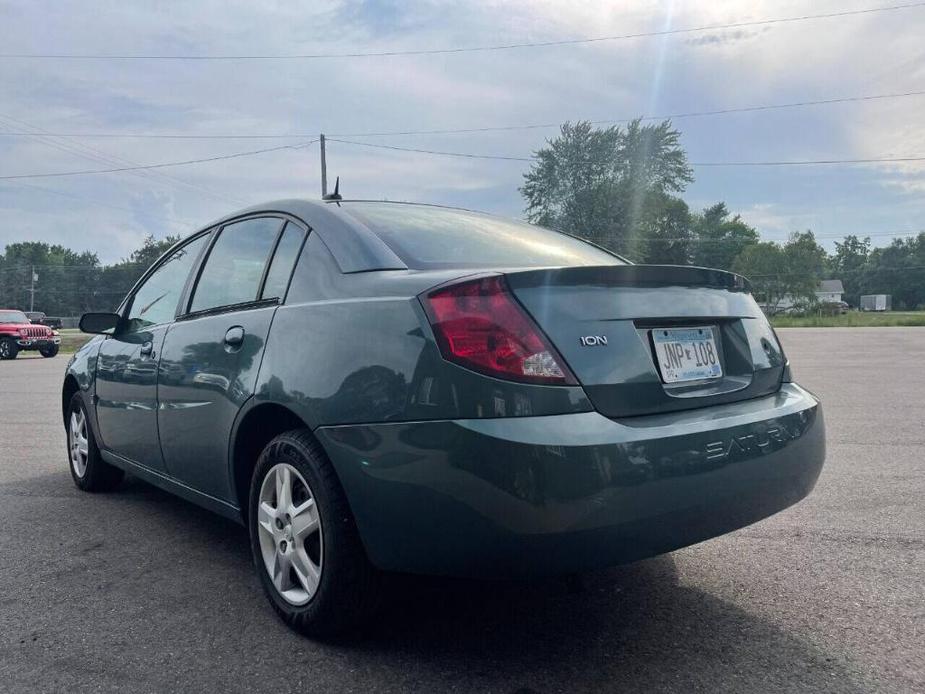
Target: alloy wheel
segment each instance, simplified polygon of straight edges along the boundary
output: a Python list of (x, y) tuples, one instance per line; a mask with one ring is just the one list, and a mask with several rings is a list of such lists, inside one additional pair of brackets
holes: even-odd
[(0, 359), (5, 359), (9, 357), (11, 351), (10, 346), (8, 341), (4, 340), (0, 340)]
[(308, 603), (319, 589), (323, 562), (322, 524), (315, 498), (305, 478), (292, 465), (281, 463), (270, 468), (262, 482), (256, 511), (258, 536), (264, 565), (279, 595), (290, 604), (298, 606)]
[(74, 471), (78, 478), (83, 478), (86, 474), (89, 452), (87, 424), (83, 410), (78, 408), (72, 411), (69, 423), (69, 442), (71, 463)]

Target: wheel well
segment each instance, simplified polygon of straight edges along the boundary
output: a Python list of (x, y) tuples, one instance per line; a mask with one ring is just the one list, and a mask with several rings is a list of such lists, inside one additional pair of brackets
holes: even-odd
[(80, 388), (76, 378), (72, 374), (68, 374), (65, 378), (62, 393), (62, 415), (65, 425), (67, 425), (67, 421), (68, 407), (73, 396)]
[(261, 404), (248, 411), (238, 426), (232, 449), (232, 462), (234, 489), (243, 517), (246, 521), (248, 505), (249, 489), (252, 474), (262, 450), (276, 436), (286, 431), (308, 428), (306, 423), (289, 409), (277, 404)]

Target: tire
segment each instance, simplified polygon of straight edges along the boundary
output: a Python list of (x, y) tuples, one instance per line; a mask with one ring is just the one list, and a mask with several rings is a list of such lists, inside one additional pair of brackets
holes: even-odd
[[(66, 423), (69, 468), (74, 482), (79, 489), (89, 492), (102, 492), (114, 490), (124, 478), (123, 470), (108, 464), (101, 457), (80, 392), (74, 394), (69, 405)], [(74, 434), (75, 429), (79, 434)]]
[(19, 348), (14, 339), (7, 337), (0, 338), (0, 360), (8, 360), (15, 359), (19, 351)]
[[(334, 470), (320, 446), (308, 430), (295, 430), (278, 435), (263, 449), (253, 474), (249, 496), (248, 521), (253, 558), (259, 578), (271, 605), (286, 624), (305, 635), (320, 637), (347, 632), (359, 626), (373, 614), (378, 604), (380, 575), (367, 558), (354, 519)], [(278, 488), (280, 477), (289, 479), (289, 503), (280, 504)]]
[(47, 358), (53, 358), (58, 354), (59, 350), (59, 345), (51, 345), (53, 346), (46, 347), (39, 350), (42, 357)]

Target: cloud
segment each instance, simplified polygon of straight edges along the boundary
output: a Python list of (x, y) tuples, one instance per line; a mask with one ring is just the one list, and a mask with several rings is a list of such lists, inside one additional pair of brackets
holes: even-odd
[[(138, 61), (0, 61), (0, 113), (51, 132), (326, 133), (487, 126), (620, 118), (917, 89), (925, 82), (925, 59), (916, 30), (924, 11), (907, 10), (771, 26), (566, 46), (451, 55), (305, 61), (152, 62)], [(435, 0), (319, 0), (313, 3), (224, 1), (106, 5), (106, 11), (89, 11), (85, 5), (38, 0), (0, 7), (5, 52), (168, 53), (325, 53), (483, 45), (615, 35), (807, 14), (806, 4), (796, 1), (629, 2), (542, 0), (439, 2)], [(83, 245), (110, 262), (128, 254), (148, 232), (158, 237), (194, 228), (245, 204), (295, 195), (314, 197), (319, 193), (318, 148), (314, 147), (147, 173), (33, 180), (42, 190), (0, 184), (0, 244), (28, 237)], [(805, 227), (860, 233), (903, 226), (922, 215), (922, 169), (911, 166), (814, 170), (698, 170), (689, 197), (693, 208), (721, 200), (770, 235)], [(675, 120), (693, 161), (925, 155), (925, 132), (920, 127), (925, 97)], [(514, 216), (521, 212), (522, 163), (449, 159), (330, 143), (329, 168), (350, 195), (461, 204)], [(280, 140), (81, 140), (0, 136), (0, 175), (110, 167), (113, 161), (152, 163), (200, 158), (283, 144)], [(466, 135), (379, 137), (368, 141), (424, 148), (524, 156), (537, 149), (556, 128)], [(841, 3), (829, 0), (811, 6), (818, 13), (843, 10)], [(0, 119), (0, 131), (24, 128)]]

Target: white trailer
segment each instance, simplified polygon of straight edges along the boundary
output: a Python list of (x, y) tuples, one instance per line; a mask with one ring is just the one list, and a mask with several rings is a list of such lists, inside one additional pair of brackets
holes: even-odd
[(881, 294), (874, 294), (872, 295), (862, 295), (860, 298), (860, 309), (863, 311), (887, 311), (891, 310), (891, 295)]

